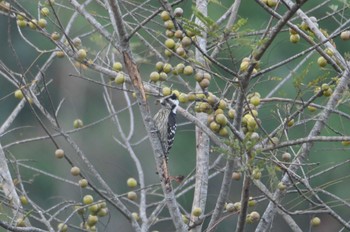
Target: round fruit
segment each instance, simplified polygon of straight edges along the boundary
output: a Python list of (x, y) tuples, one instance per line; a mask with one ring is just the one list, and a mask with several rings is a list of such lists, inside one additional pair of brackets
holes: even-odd
[(277, 186), (277, 187), (280, 191), (284, 191), (287, 187), (283, 182), (279, 182)]
[(176, 9), (175, 7), (174, 13), (175, 17), (182, 17), (183, 13), (183, 9), (179, 7), (177, 7)]
[(179, 91), (175, 89), (176, 90), (172, 90), (172, 94), (175, 94), (178, 98), (180, 94), (180, 92)]
[(245, 72), (248, 68), (250, 63), (249, 61), (242, 61), (242, 63), (240, 65), (240, 70), (241, 72)]
[(45, 28), (47, 24), (47, 22), (44, 18), (40, 18), (38, 21), (38, 26), (42, 28)]
[(97, 216), (99, 217), (103, 217), (108, 215), (108, 209), (106, 208), (102, 208), (97, 212)]
[(276, 0), (267, 0), (267, 5), (270, 7), (275, 7), (276, 6), (278, 1)]
[(165, 49), (164, 53), (167, 57), (171, 57), (173, 54), (171, 50), (167, 49)]
[(22, 28), (27, 26), (27, 22), (24, 20), (17, 20), (17, 25)]
[(164, 63), (160, 61), (158, 62), (157, 62), (155, 66), (157, 71), (159, 71), (159, 72), (163, 70)]
[(238, 212), (241, 210), (241, 203), (239, 202), (235, 202), (234, 205), (235, 210), (233, 211)]
[(292, 35), (298, 34), (297, 33), (293, 28), (289, 28), (289, 33)]
[(98, 217), (94, 215), (89, 215), (87, 221), (87, 225), (92, 226), (94, 226), (98, 221)]
[(192, 212), (192, 215), (198, 217), (202, 214), (202, 209), (198, 207), (195, 207)]
[(115, 83), (119, 85), (119, 84), (123, 84), (125, 81), (125, 77), (123, 73), (118, 73), (114, 81)]
[(20, 197), (21, 204), (26, 205), (28, 204), (28, 198), (27, 200), (26, 196), (22, 195)]
[(256, 96), (252, 96), (254, 97), (251, 97), (250, 102), (252, 104), (255, 106), (258, 106), (260, 103), (260, 97)]
[(255, 222), (259, 221), (260, 217), (260, 214), (258, 212), (254, 211), (253, 211), (248, 215), (250, 215), (250, 219), (251, 218), (253, 222)]
[(57, 32), (53, 32), (51, 35), (51, 39), (55, 41), (59, 40), (60, 36), (61, 35)]
[(192, 75), (194, 70), (193, 71), (193, 67), (189, 65), (187, 66), (185, 66), (183, 71), (184, 75)]
[(177, 73), (178, 74), (179, 74), (183, 73), (185, 66), (183, 63), (180, 63), (176, 65), (175, 69)]
[(330, 88), (328, 89), (324, 91), (323, 90), (323, 95), (327, 97), (331, 96), (333, 92), (334, 91)]
[(309, 105), (307, 108), (310, 112), (314, 112), (318, 109), (316, 107), (312, 106)]
[(77, 59), (80, 61), (84, 60), (86, 58), (87, 54), (85, 49), (79, 49), (77, 52)]
[(80, 119), (76, 119), (75, 121), (74, 119), (73, 126), (75, 129), (80, 128), (84, 127), (83, 126), (83, 121)]
[(134, 212), (133, 211), (132, 216), (136, 221), (140, 220), (140, 218), (138, 214), (139, 213)]
[(218, 108), (223, 109), (221, 110), (225, 110), (227, 106), (226, 101), (225, 101), (221, 99), (219, 102)]
[(132, 201), (135, 201), (137, 199), (137, 195), (136, 192), (132, 191), (131, 191), (127, 193), (127, 198)]
[(164, 44), (165, 44), (166, 47), (170, 49), (173, 49), (175, 46), (175, 41), (172, 39), (167, 39)]
[(255, 168), (252, 173), (252, 177), (257, 180), (259, 180), (261, 178), (262, 174), (259, 168)]
[(282, 160), (286, 162), (289, 162), (290, 161), (292, 157), (290, 153), (286, 152), (282, 154)]
[(172, 20), (168, 20), (164, 22), (164, 27), (169, 30), (170, 30), (174, 29), (174, 24)]
[(183, 93), (181, 93), (178, 98), (179, 100), (179, 102), (183, 103), (187, 103), (188, 102), (188, 98), (187, 94)]
[(19, 89), (15, 91), (14, 94), (16, 99), (22, 100), (24, 97), (22, 90)]
[(66, 54), (62, 51), (56, 51), (56, 57), (61, 58), (63, 58), (65, 55)]
[(340, 34), (340, 36), (342, 40), (350, 40), (350, 31), (348, 30), (344, 31)]
[(301, 29), (307, 31), (305, 30), (309, 30), (309, 27), (307, 23), (303, 21), (300, 26)]
[(127, 186), (131, 188), (133, 188), (137, 186), (137, 182), (136, 179), (132, 178), (128, 178), (127, 182)]
[(325, 67), (327, 64), (327, 60), (323, 57), (322, 56), (318, 58), (317, 62), (320, 67)]
[(212, 121), (209, 125), (210, 129), (214, 132), (219, 132), (220, 128), (220, 125), (214, 121)]
[(176, 33), (173, 35), (177, 38), (181, 39), (183, 36), (183, 31), (182, 30), (178, 30), (174, 32)]
[(155, 82), (159, 81), (160, 76), (159, 73), (154, 71), (154, 73), (153, 71), (150, 75), (150, 80)]
[(256, 200), (255, 200), (251, 197), (250, 197), (248, 202), (248, 206), (250, 207), (254, 207), (256, 204), (257, 203)]
[(89, 205), (88, 209), (91, 214), (96, 215), (96, 214), (100, 209), (100, 205), (99, 204), (95, 204), (90, 206)]
[(166, 34), (165, 32), (166, 36), (166, 37), (170, 38), (174, 37), (174, 32), (171, 30), (166, 30)]
[(73, 176), (78, 176), (80, 173), (80, 168), (75, 166), (73, 167), (72, 167), (70, 171)]
[(86, 179), (83, 179), (79, 180), (79, 186), (82, 188), (86, 188), (88, 185), (88, 181)]
[(234, 119), (235, 115), (236, 115), (236, 111), (234, 109), (230, 108), (228, 112), (228, 115), (230, 119)]
[(186, 36), (182, 38), (181, 43), (183, 47), (187, 47), (187, 46), (191, 45), (192, 41), (190, 37)]
[(50, 11), (49, 10), (47, 7), (42, 7), (44, 8), (41, 8), (40, 14), (45, 17), (46, 16), (48, 16)]
[(167, 79), (168, 75), (164, 72), (160, 72), (159, 75), (159, 80), (161, 81), (165, 81)]
[(225, 209), (226, 207), (227, 212), (235, 212), (236, 210), (236, 209), (233, 203), (227, 203)]
[(58, 231), (63, 232), (67, 232), (68, 228), (68, 226), (67, 225), (63, 223), (59, 223), (57, 227), (58, 229)]
[(334, 56), (334, 51), (332, 49), (328, 48), (325, 49), (326, 54), (330, 56)]
[(290, 42), (294, 43), (298, 43), (300, 40), (300, 36), (297, 34), (291, 34), (290, 37)]
[(210, 81), (207, 79), (203, 79), (203, 80), (199, 82), (200, 87), (203, 89), (207, 88), (210, 84)]
[(224, 137), (228, 136), (228, 131), (227, 127), (224, 127), (219, 130), (219, 135)]
[(30, 28), (34, 30), (35, 28), (36, 30), (37, 20), (36, 19), (32, 19), (31, 22), (30, 20), (28, 24)]
[(83, 198), (83, 204), (87, 205), (92, 204), (94, 199), (93, 198), (91, 195), (85, 195)]
[(204, 72), (202, 71), (197, 71), (195, 75), (195, 80), (198, 82), (202, 81), (204, 78)]
[(294, 119), (290, 119), (287, 123), (287, 126), (290, 127), (294, 125)]
[(223, 114), (217, 114), (215, 118), (215, 121), (222, 126), (226, 126), (228, 121), (225, 115)]
[(180, 47), (176, 48), (176, 52), (179, 56), (184, 57), (186, 56), (186, 52), (184, 48), (182, 46), (178, 46)]
[[(17, 14), (17, 20), (25, 20), (25, 18), (26, 14), (22, 12), (21, 12)], [(1, 3), (2, 0), (0, 0)]]
[(162, 92), (163, 95), (165, 96), (169, 96), (171, 93), (171, 89), (168, 87), (163, 87)]
[(119, 72), (117, 71), (122, 71), (123, 65), (119, 62), (114, 62), (112, 68), (113, 70)]
[(183, 214), (182, 215), (182, 219), (185, 224), (188, 224), (189, 222), (189, 220), (187, 216)]
[(341, 143), (343, 144), (341, 145), (348, 146), (350, 145), (350, 141), (342, 141)]
[(237, 181), (241, 179), (241, 173), (239, 172), (233, 172), (232, 175), (232, 179)]
[(318, 217), (313, 217), (310, 222), (311, 226), (314, 226), (315, 227), (320, 225), (321, 221), (322, 220)]
[(172, 70), (172, 65), (168, 63), (165, 63), (163, 67), (163, 72), (168, 73), (170, 73)]
[(63, 149), (57, 149), (55, 152), (55, 157), (59, 159), (63, 158), (65, 154)]
[(168, 11), (162, 11), (160, 15), (163, 21), (166, 21), (170, 19), (170, 15)]

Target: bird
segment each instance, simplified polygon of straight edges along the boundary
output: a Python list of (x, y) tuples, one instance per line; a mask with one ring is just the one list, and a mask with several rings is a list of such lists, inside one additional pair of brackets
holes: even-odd
[(172, 94), (161, 99), (158, 101), (160, 102), (162, 107), (161, 108), (155, 115), (153, 119), (154, 119), (155, 125), (159, 133), (160, 138), (162, 145), (164, 153), (167, 156), (173, 144), (175, 136), (177, 126), (176, 119), (176, 115), (179, 104), (179, 101), (176, 94), (172, 93), (174, 94)]

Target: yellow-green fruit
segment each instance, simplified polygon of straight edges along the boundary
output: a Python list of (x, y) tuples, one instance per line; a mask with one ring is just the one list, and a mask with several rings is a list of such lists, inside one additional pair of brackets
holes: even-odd
[(14, 94), (15, 98), (21, 100), (24, 98), (23, 92), (19, 89), (15, 91)]
[(76, 205), (75, 204), (74, 209), (79, 215), (83, 215), (85, 212), (85, 208), (80, 205)]
[(234, 109), (230, 108), (228, 112), (228, 115), (230, 119), (234, 119), (235, 115), (236, 115), (236, 111)]
[(252, 104), (255, 106), (258, 106), (260, 103), (260, 97), (256, 96), (252, 96), (254, 97), (251, 97), (250, 102)]
[(175, 94), (178, 98), (180, 94), (180, 93), (177, 89), (173, 90), (172, 89), (172, 94)]
[(159, 81), (160, 76), (158, 72), (152, 72), (150, 75), (150, 80), (154, 82), (155, 82)]
[(191, 91), (188, 95), (188, 100), (191, 101), (195, 101), (196, 99), (196, 94), (192, 93)]
[(325, 67), (327, 64), (327, 60), (323, 57), (322, 56), (318, 58), (317, 62), (320, 67)]
[(140, 220), (140, 218), (138, 214), (139, 213), (134, 212), (133, 211), (132, 216), (136, 221)]
[(158, 62), (157, 62), (155, 66), (157, 71), (159, 72), (163, 70), (164, 63), (160, 61)]
[(190, 37), (186, 36), (182, 38), (181, 43), (183, 47), (186, 47), (191, 45), (192, 41)]
[(188, 101), (188, 95), (184, 93), (181, 93), (178, 98), (179, 100), (179, 102), (183, 103), (187, 103)]
[(182, 215), (182, 219), (185, 224), (188, 224), (189, 222), (189, 220), (187, 216), (183, 214)]
[(164, 22), (164, 27), (169, 30), (170, 30), (174, 29), (174, 24), (172, 20), (168, 20)]
[(92, 204), (94, 199), (93, 198), (91, 195), (85, 195), (83, 198), (83, 204), (87, 205)]
[(267, 0), (267, 5), (270, 7), (275, 7), (276, 6), (278, 1), (276, 0)]
[(225, 110), (227, 106), (226, 101), (225, 101), (221, 99), (219, 102), (218, 108), (223, 109), (221, 110)]
[(63, 149), (57, 149), (55, 152), (55, 157), (59, 159), (63, 158), (65, 154)]
[(228, 212), (236, 212), (236, 209), (233, 203), (227, 203), (225, 207), (225, 208), (227, 211)]
[(291, 34), (290, 37), (290, 42), (293, 43), (298, 43), (300, 40), (300, 36), (297, 34)]
[(311, 226), (315, 227), (320, 225), (321, 221), (322, 220), (318, 217), (313, 217), (310, 222)]
[(253, 222), (256, 222), (260, 220), (260, 214), (258, 212), (254, 211), (253, 211), (248, 215), (250, 215), (250, 219), (251, 218)]
[(192, 215), (198, 217), (202, 214), (202, 209), (198, 207), (195, 207), (192, 211)]
[(84, 127), (83, 126), (83, 121), (80, 119), (76, 119), (75, 121), (74, 119), (73, 126), (75, 129), (80, 128)]
[(350, 40), (350, 31), (349, 30), (345, 30), (347, 31), (344, 31), (340, 34), (340, 38), (343, 40)]
[(183, 71), (184, 75), (192, 75), (194, 70), (193, 71), (193, 67), (189, 65), (187, 66), (185, 66)]
[(88, 185), (88, 181), (86, 179), (83, 179), (79, 180), (79, 186), (82, 188), (86, 188)]
[(98, 217), (94, 215), (89, 215), (87, 221), (87, 225), (92, 226), (94, 226), (98, 221)]
[(227, 127), (224, 127), (219, 130), (219, 135), (224, 137), (228, 136), (228, 131)]
[(175, 41), (172, 39), (167, 39), (164, 44), (165, 44), (166, 47), (170, 49), (173, 49), (175, 46)]
[(166, 37), (171, 38), (174, 36), (174, 32), (171, 30), (166, 30), (166, 34), (165, 32), (166, 36)]
[(204, 79), (211, 80), (211, 76), (210, 73), (206, 72), (204, 72), (203, 75)]
[(117, 71), (122, 71), (123, 65), (119, 62), (114, 62), (112, 68), (113, 70), (119, 72)]
[(290, 119), (287, 123), (287, 126), (290, 127), (294, 125), (294, 119)]
[(239, 212), (241, 209), (241, 203), (240, 202), (236, 202), (233, 204), (234, 208), (234, 212)]
[(96, 214), (99, 210), (100, 209), (100, 205), (99, 204), (96, 204), (89, 206), (88, 209), (91, 214), (96, 215)]
[(232, 179), (237, 181), (241, 179), (241, 173), (239, 172), (232, 172)]
[(163, 72), (168, 73), (170, 73), (172, 70), (172, 65), (168, 63), (167, 63), (165, 64), (164, 64), (163, 68)]
[(250, 62), (248, 61), (242, 61), (242, 63), (240, 65), (240, 71), (243, 72), (247, 70), (249, 66)]
[(62, 51), (56, 51), (55, 55), (56, 53), (56, 57), (61, 58), (63, 58), (65, 55), (66, 54)]
[(106, 208), (102, 208), (97, 212), (97, 216), (99, 217), (103, 217), (108, 215), (108, 209)]
[(123, 84), (125, 81), (125, 77), (123, 73), (118, 73), (114, 81), (115, 83), (119, 85), (119, 84)]
[(163, 21), (166, 21), (170, 19), (170, 13), (167, 11), (162, 11), (160, 15)]
[(323, 85), (322, 83), (321, 90), (324, 91), (325, 91), (329, 89), (330, 88), (329, 84), (325, 83)]
[(290, 161), (292, 157), (290, 153), (286, 152), (282, 154), (282, 160), (286, 162), (289, 162)]
[(333, 92), (334, 91), (330, 88), (328, 89), (324, 91), (323, 90), (323, 95), (327, 97), (331, 96)]
[(312, 106), (309, 105), (307, 108), (310, 112), (314, 112), (318, 109), (316, 107)]
[(207, 88), (210, 84), (210, 81), (207, 79), (203, 79), (203, 80), (199, 82), (200, 87), (203, 89)]
[(127, 181), (127, 186), (131, 188), (133, 188), (137, 186), (137, 182), (135, 178), (128, 178)]
[(201, 102), (200, 105), (200, 111), (202, 112), (206, 112), (211, 108), (209, 104), (206, 102)]
[(67, 225), (63, 223), (59, 223), (57, 227), (58, 231), (63, 232), (67, 232), (68, 228), (68, 226)]
[(44, 18), (40, 18), (38, 21), (38, 26), (41, 28), (45, 28), (47, 24), (47, 22)]
[[(25, 18), (26, 14), (22, 12), (21, 12), (19, 13), (18, 13), (16, 17), (17, 17), (17, 20), (25, 20)], [(2, 0), (0, 0), (1, 3)]]
[(27, 22), (24, 20), (17, 20), (17, 25), (22, 28), (27, 26)]
[(168, 87), (163, 87), (162, 92), (163, 95), (165, 96), (169, 96), (171, 93), (171, 89)]
[(16, 226), (19, 227), (25, 227), (26, 226), (25, 221), (26, 220), (22, 217), (21, 217), (17, 219), (16, 222)]
[(350, 145), (350, 141), (342, 141), (341, 143), (343, 144), (341, 145), (348, 146)]
[(176, 9), (175, 7), (174, 13), (175, 17), (182, 17), (183, 13), (183, 9), (179, 7), (177, 7)]
[(305, 30), (309, 30), (309, 27), (306, 22), (303, 21), (300, 26), (301, 29), (307, 31)]
[(51, 39), (55, 41), (59, 40), (60, 38), (60, 34), (57, 32), (53, 32), (51, 35)]
[(177, 30), (176, 32), (175, 30), (174, 36), (177, 38), (182, 39), (183, 35), (183, 31), (181, 30)]
[(204, 72), (202, 71), (197, 71), (195, 75), (195, 80), (198, 82), (202, 81), (204, 78)]
[(79, 49), (77, 52), (77, 59), (81, 61), (85, 59), (87, 55), (87, 53), (85, 49)]
[(133, 201), (137, 200), (137, 196), (136, 192), (132, 191), (131, 191), (127, 193), (127, 197), (128, 199)]
[(48, 16), (50, 11), (49, 10), (47, 7), (43, 7), (42, 9), (41, 7), (40, 14), (45, 17), (46, 16)]
[(279, 182), (277, 186), (277, 187), (280, 191), (284, 191), (286, 189), (286, 185), (282, 182)]
[(325, 49), (326, 54), (330, 56), (334, 56), (334, 51), (332, 49), (328, 48)]
[(215, 132), (218, 132), (220, 130), (220, 126), (217, 122), (213, 121), (209, 124), (210, 129)]
[(298, 34), (297, 33), (293, 28), (289, 28), (289, 33), (292, 35)]
[(185, 66), (183, 63), (180, 63), (176, 65), (175, 69), (177, 73), (178, 74), (179, 74), (183, 73)]
[(257, 180), (261, 178), (262, 174), (259, 168), (255, 168), (252, 173), (252, 177)]
[(165, 81), (167, 79), (168, 75), (164, 72), (160, 72), (159, 75), (159, 80), (161, 81)]
[(28, 203), (28, 198), (27, 200), (26, 196), (22, 195), (21, 194), (20, 199), (22, 205), (27, 205)]
[(215, 121), (222, 126), (226, 126), (228, 121), (225, 115), (223, 114), (217, 114), (215, 117)]
[(31, 22), (30, 20), (28, 24), (30, 28), (34, 30), (35, 28), (36, 30), (37, 20), (36, 19), (32, 19)]
[(73, 167), (72, 167), (70, 171), (73, 176), (78, 176), (80, 173), (80, 168), (75, 166)]
[(250, 207), (254, 207), (256, 204), (257, 203), (256, 200), (255, 200), (251, 197), (250, 197), (248, 202), (248, 206)]
[(219, 101), (219, 100), (216, 96), (211, 93), (209, 93), (209, 96), (207, 98), (208, 103), (213, 106), (217, 104)]
[(186, 52), (184, 48), (181, 46), (177, 48), (176, 47), (176, 52), (179, 56), (184, 57), (186, 56)]

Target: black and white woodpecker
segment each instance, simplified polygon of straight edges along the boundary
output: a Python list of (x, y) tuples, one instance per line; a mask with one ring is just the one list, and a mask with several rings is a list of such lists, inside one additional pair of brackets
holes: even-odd
[(173, 144), (177, 125), (176, 122), (176, 112), (179, 105), (179, 101), (176, 95), (174, 94), (168, 96), (161, 99), (160, 100), (162, 107), (155, 115), (154, 118), (155, 124), (159, 132), (161, 141), (165, 155), (167, 156)]

